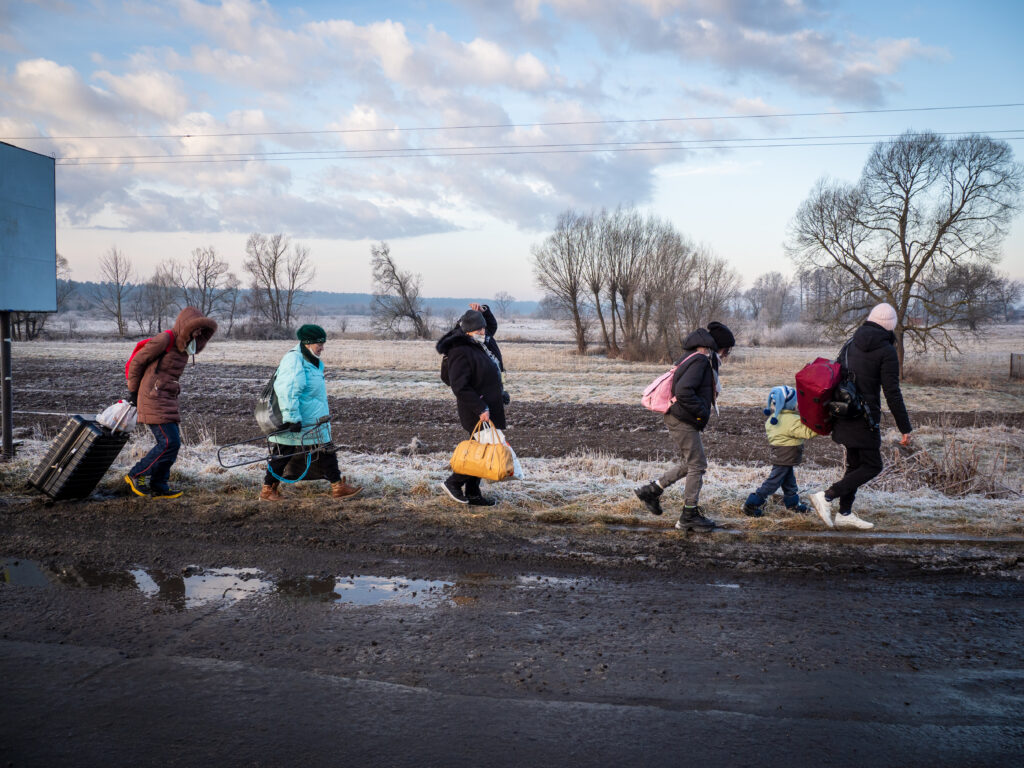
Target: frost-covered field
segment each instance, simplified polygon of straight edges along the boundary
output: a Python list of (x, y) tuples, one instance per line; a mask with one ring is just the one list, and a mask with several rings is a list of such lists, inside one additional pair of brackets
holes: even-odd
[[(554, 459), (524, 458), (525, 480), (485, 485), (485, 492), (500, 499), (499, 511), (515, 509), (542, 519), (566, 522), (632, 523), (638, 517), (651, 524), (659, 519), (647, 515), (631, 489), (666, 470), (668, 463), (642, 462), (590, 453)], [(909, 492), (884, 492), (868, 488), (858, 495), (858, 511), (884, 531), (914, 533), (962, 532), (991, 535), (1019, 534), (1024, 524), (1024, 506), (1021, 501), (980, 497), (952, 498), (922, 488)], [(401, 498), (416, 505), (449, 504), (437, 486), (447, 476), (448, 453), (433, 453), (410, 456), (396, 454), (372, 455), (339, 451), (341, 472), (364, 487), (365, 497)], [(771, 506), (769, 516), (754, 520), (741, 514), (742, 499), (764, 479), (766, 467), (718, 463), (711, 459), (701, 500), (718, 522), (751, 530), (814, 530), (823, 528), (814, 515), (789, 514), (781, 505)], [(215, 492), (239, 503), (256, 505), (264, 464), (225, 469), (218, 464), (216, 447), (208, 441), (183, 447), (171, 479), (191, 492)], [(149, 449), (152, 441), (141, 431), (136, 434), (103, 482), (104, 489), (123, 492), (123, 473)], [(0, 478), (27, 475), (43, 455), (48, 443), (38, 439), (25, 439), (16, 460), (0, 467)], [(838, 470), (803, 466), (797, 471), (802, 493), (813, 492), (834, 481)], [(302, 483), (285, 492), (307, 498), (327, 494), (326, 482)], [(677, 489), (665, 495), (665, 524), (671, 523), (682, 502)]]
[[(554, 459), (525, 458), (529, 479), (500, 485), (495, 491), (506, 504), (537, 514), (564, 513), (578, 519), (641, 515), (642, 509), (630, 491), (636, 484), (657, 475), (666, 466), (600, 455), (580, 455)], [(517, 402), (638, 404), (640, 392), (665, 366), (628, 363), (592, 355), (578, 356), (571, 345), (539, 342), (506, 342), (503, 347), (508, 373), (508, 388)], [(406, 399), (447, 399), (451, 394), (438, 379), (439, 358), (430, 342), (331, 338), (325, 352), (330, 392), (336, 396)], [(985, 410), (1018, 414), (1024, 411), (1024, 383), (1008, 380), (1008, 352), (1024, 349), (1024, 327), (1011, 326), (945, 360), (938, 354), (912, 358), (913, 365), (963, 377), (964, 385), (905, 385), (904, 394), (911, 411), (966, 412)], [(888, 493), (869, 486), (859, 497), (858, 508), (885, 531), (938, 531), (1019, 532), (1024, 526), (1024, 496), (996, 499), (979, 497), (951, 498), (918, 485), (887, 482), (884, 487), (902, 489)], [(980, 473), (1001, 478), (1003, 485), (1024, 493), (1024, 430), (1014, 427), (960, 428), (924, 427), (915, 431), (915, 442), (936, 457), (955, 442), (975, 453)], [(369, 496), (403, 495), (430, 504), (441, 503), (435, 485), (444, 477), (448, 454), (403, 456), (341, 453), (342, 470), (366, 485)], [(770, 386), (792, 382), (792, 374), (811, 358), (834, 352), (827, 348), (745, 348), (741, 345), (723, 370), (725, 405), (760, 408)], [(815, 519), (778, 510), (765, 520), (751, 520), (738, 512), (744, 497), (759, 484), (768, 470), (763, 465), (719, 464), (712, 455), (702, 499), (719, 519), (747, 528), (816, 528)], [(216, 462), (216, 447), (208, 440), (184, 448), (176, 470), (186, 486), (221, 490), (240, 500), (255, 499), (263, 469), (256, 467), (223, 470)], [(119, 369), (133, 342), (78, 342), (16, 343), (15, 376), (19, 357), (108, 360)], [(196, 360), (201, 365), (275, 365), (292, 343), (215, 340)], [(46, 444), (41, 435), (23, 442), (18, 460), (2, 472), (27, 471), (41, 456)], [(834, 480), (840, 470), (805, 466), (797, 472), (803, 490), (818, 490)], [(140, 430), (116, 465), (122, 472), (149, 448), (150, 437)], [(295, 493), (305, 495), (322, 492), (323, 484), (303, 484)], [(116, 486), (119, 478), (111, 473), (106, 483)]]

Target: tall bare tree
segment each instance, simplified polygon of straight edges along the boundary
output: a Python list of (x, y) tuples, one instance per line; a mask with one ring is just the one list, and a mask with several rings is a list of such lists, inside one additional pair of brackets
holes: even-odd
[(728, 309), (738, 293), (741, 282), (739, 274), (731, 268), (726, 260), (713, 254), (705, 245), (697, 249), (691, 264), (690, 280), (681, 305), (681, 311), (690, 329), (705, 325), (712, 320), (719, 320), (728, 315)]
[(875, 145), (856, 185), (820, 180), (795, 215), (786, 248), (799, 267), (808, 272), (819, 269), (832, 274), (832, 310), (827, 317), (832, 334), (840, 337), (861, 321), (872, 305), (885, 301), (897, 310), (897, 347), (902, 371), (906, 336), (920, 346), (933, 342), (944, 348), (957, 348), (950, 329), (964, 318), (970, 304), (947, 291), (947, 277), (966, 265), (997, 262), (1006, 230), (1019, 204), (1024, 169), (1014, 161), (1009, 144), (977, 135), (947, 140), (931, 132), (907, 133), (894, 140)]
[(411, 335), (416, 338), (430, 338), (429, 320), (420, 298), (420, 275), (400, 270), (392, 257), (388, 244), (383, 241), (371, 247), (371, 265), (374, 289), (371, 311), (373, 327), (382, 335), (393, 338), (405, 335), (403, 326), (407, 323), (412, 327)]
[(126, 335), (128, 326), (127, 301), (131, 288), (131, 282), (135, 273), (129, 258), (114, 245), (100, 260), (100, 273), (101, 281), (96, 291), (96, 300), (103, 313), (115, 321), (119, 338)]
[(195, 248), (183, 264), (174, 260), (171, 265), (171, 273), (174, 283), (178, 290), (182, 306), (194, 306), (205, 316), (211, 316), (224, 309), (232, 291), (231, 284), (233, 276), (230, 272), (228, 263), (219, 257), (213, 246)]
[(170, 265), (157, 268), (149, 280), (140, 285), (133, 286), (127, 302), (128, 310), (140, 333), (152, 335), (167, 328), (175, 315), (175, 304), (178, 291)]
[(301, 299), (302, 293), (311, 283), (315, 276), (315, 270), (310, 260), (308, 247), (293, 243), (283, 234), (268, 236), (254, 232), (248, 239), (246, 245), (247, 258), (242, 265), (250, 280), (250, 308), (255, 318), (264, 321), (277, 328), (291, 328), (302, 305)]
[(540, 245), (534, 246), (532, 250), (535, 281), (542, 290), (560, 304), (571, 317), (578, 353), (583, 354), (587, 346), (588, 323), (585, 293), (584, 269), (587, 258), (587, 241), (581, 235), (585, 218), (571, 210), (559, 215), (554, 232)]

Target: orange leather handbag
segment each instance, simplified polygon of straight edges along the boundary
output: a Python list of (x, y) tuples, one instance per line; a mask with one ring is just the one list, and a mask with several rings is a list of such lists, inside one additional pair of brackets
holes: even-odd
[(459, 443), (452, 456), (450, 464), (454, 473), (483, 478), (492, 482), (506, 480), (512, 477), (514, 472), (513, 454), (508, 446), (497, 441), (486, 444), (474, 439), (483, 427), (483, 421), (478, 421), (470, 438)]

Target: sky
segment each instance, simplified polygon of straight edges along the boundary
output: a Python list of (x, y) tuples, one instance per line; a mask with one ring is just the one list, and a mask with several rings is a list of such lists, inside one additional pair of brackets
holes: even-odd
[[(632, 206), (668, 220), (683, 234), (728, 260), (748, 284), (765, 271), (793, 272), (784, 250), (788, 224), (819, 177), (856, 181), (873, 143), (912, 130), (985, 133), (1008, 140), (1018, 159), (1024, 159), (1024, 106), (990, 106), (1024, 103), (1024, 61), (1018, 37), (1024, 22), (1024, 3), (845, 0), (457, 0), (449, 2), (295, 2), (239, 0), (92, 0), (1, 0), (0, 5), (0, 141), (56, 157), (57, 245), (78, 280), (98, 280), (100, 257), (114, 246), (130, 257), (143, 279), (169, 259), (184, 259), (195, 248), (212, 246), (239, 274), (249, 233), (282, 233), (310, 249), (318, 290), (370, 292), (369, 245), (386, 240), (400, 267), (422, 275), (423, 295), (488, 297), (505, 290), (520, 299), (540, 299), (530, 267), (530, 248), (542, 242), (560, 212)], [(1018, 216), (1005, 242), (1001, 271), (1024, 280), (1024, 217)]]

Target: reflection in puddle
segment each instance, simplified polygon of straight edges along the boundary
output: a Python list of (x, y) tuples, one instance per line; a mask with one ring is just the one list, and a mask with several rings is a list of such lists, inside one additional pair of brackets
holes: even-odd
[(471, 606), (481, 598), (481, 591), (494, 589), (527, 590), (583, 590), (590, 582), (586, 579), (533, 574), (517, 575), (500, 575), (484, 572), (465, 573), (450, 581), (372, 575), (316, 576), (276, 579), (255, 568), (204, 568), (190, 565), (178, 571), (138, 567), (125, 570), (102, 570), (86, 565), (47, 565), (28, 560), (0, 557), (0, 582), (25, 587), (68, 587), (121, 590), (140, 593), (153, 602), (155, 610), (188, 610), (209, 606), (220, 608), (253, 598), (267, 599), (277, 597), (329, 603), (336, 606)]
[(104, 571), (81, 565), (48, 567), (32, 561), (9, 558), (0, 560), (0, 583), (32, 587), (62, 586), (107, 589), (136, 590), (163, 606), (182, 611), (210, 605), (222, 606), (259, 596), (282, 595), (352, 606), (393, 605), (435, 605), (447, 602), (458, 605), (465, 604), (454, 592), (456, 585), (443, 581), (365, 575), (321, 578), (311, 577), (274, 581), (255, 568), (204, 568), (189, 566), (177, 572), (138, 568), (122, 571)]
[(281, 581), (277, 585), (277, 592), (293, 597), (309, 597), (322, 601), (364, 606), (386, 604), (428, 605), (452, 600), (453, 584), (442, 581), (355, 575), (346, 577), (308, 578)]

